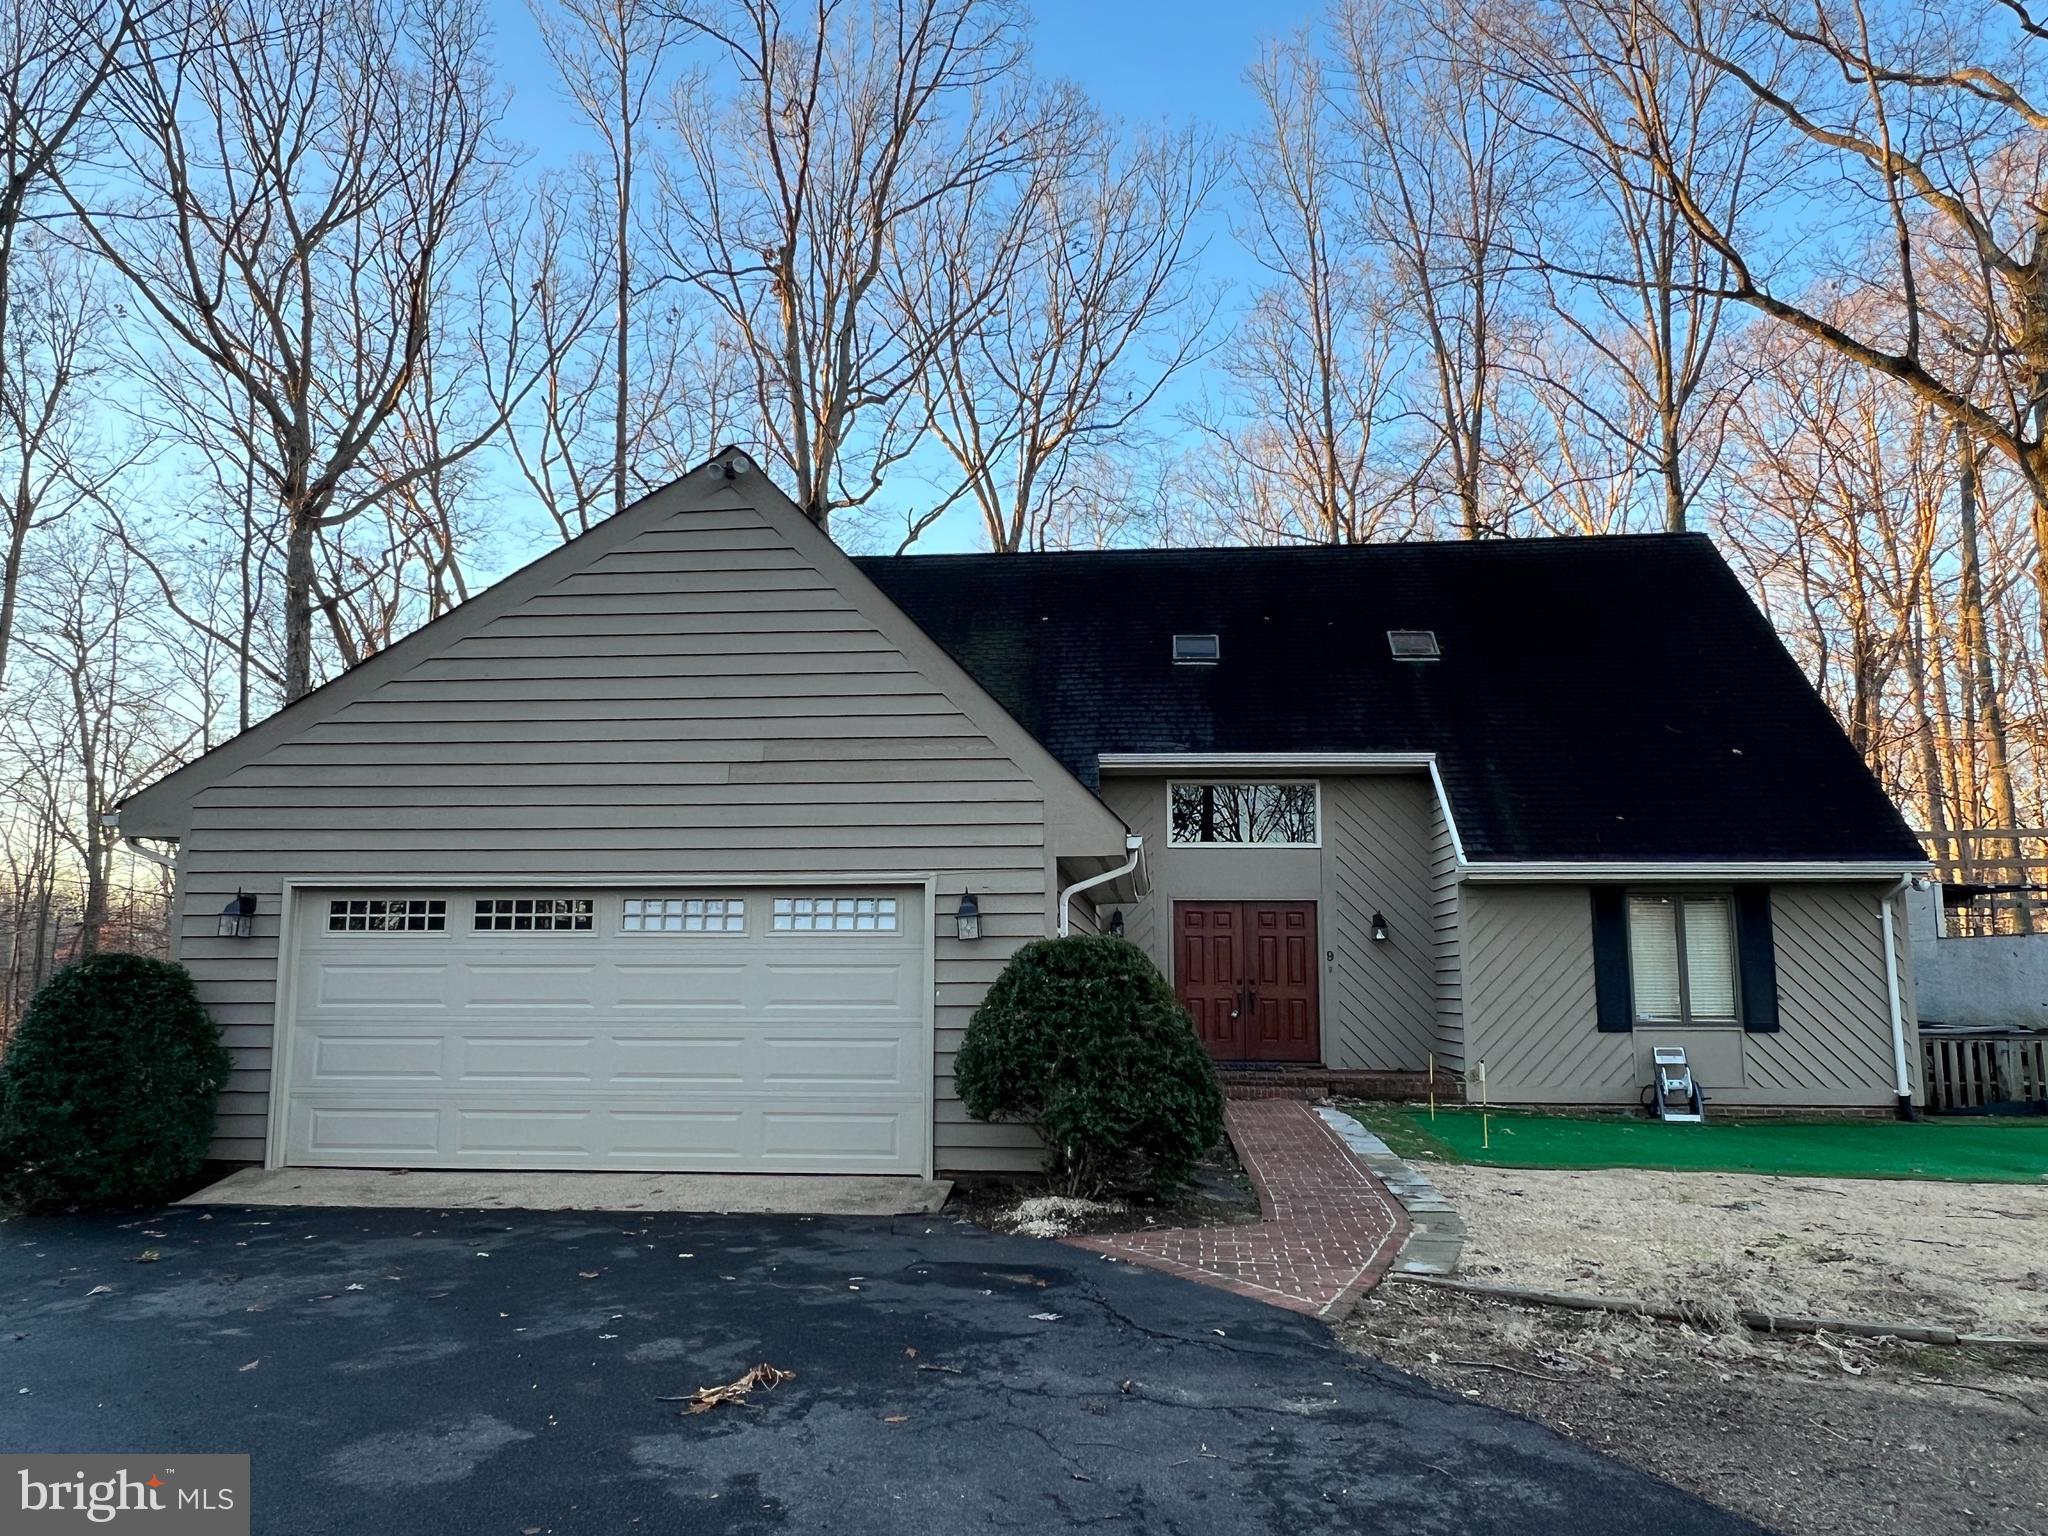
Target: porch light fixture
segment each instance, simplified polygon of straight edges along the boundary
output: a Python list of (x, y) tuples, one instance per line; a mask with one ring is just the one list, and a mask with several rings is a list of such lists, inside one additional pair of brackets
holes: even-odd
[(1123, 914), (1120, 908), (1112, 911), (1107, 924), (1107, 931), (1110, 936), (1118, 938), (1124, 937), (1125, 927)]
[(1376, 911), (1371, 917), (1371, 937), (1376, 942), (1384, 942), (1390, 937), (1386, 919), (1381, 913)]
[(218, 923), (218, 936), (223, 938), (246, 939), (253, 935), (253, 920), (257, 903), (256, 897), (238, 889), (236, 896), (222, 908)]
[(980, 937), (980, 915), (977, 901), (971, 892), (963, 892), (956, 911), (956, 937), (963, 942), (977, 941)]

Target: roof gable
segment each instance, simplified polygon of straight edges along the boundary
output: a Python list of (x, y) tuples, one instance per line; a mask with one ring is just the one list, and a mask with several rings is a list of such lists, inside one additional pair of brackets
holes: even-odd
[[(1044, 795), (1047, 840), (1059, 854), (1121, 854), (1123, 824), (904, 615), (743, 455), (730, 451), (620, 513), (122, 804), (119, 822), (126, 835), (184, 837), (207, 790), (256, 778), (275, 788), (343, 764), (400, 764), (409, 775), (476, 789), (503, 775), (505, 764), (538, 757), (604, 769), (606, 756), (645, 755), (663, 741), (701, 760), (835, 755), (1003, 756)], [(745, 667), (722, 667), (725, 654), (747, 658)]]
[[(1709, 541), (1697, 534), (1319, 548), (1190, 550), (1017, 556), (913, 556), (859, 561), (863, 569), (1086, 782), (1104, 753), (1434, 753), (1472, 862), (1920, 862), (1924, 856), (1894, 807)], [(1171, 636), (1192, 631), (1220, 637), (1214, 665), (1175, 664)], [(1433, 630), (1439, 659), (1397, 660), (1388, 630)]]

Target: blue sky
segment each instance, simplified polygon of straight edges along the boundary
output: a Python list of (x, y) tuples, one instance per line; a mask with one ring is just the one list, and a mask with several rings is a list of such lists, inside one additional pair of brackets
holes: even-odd
[[(1249, 127), (1255, 105), (1242, 77), (1265, 40), (1297, 31), (1321, 8), (1308, 0), (1101, 0), (1043, 0), (1031, 8), (1035, 64), (1039, 74), (1067, 78), (1081, 85), (1106, 112), (1132, 122), (1166, 121), (1204, 125), (1222, 138)], [(500, 73), (513, 98), (504, 126), (545, 164), (568, 160), (583, 147), (582, 128), (562, 101), (526, 0), (491, 0)], [(1211, 216), (1202, 273), (1211, 280), (1238, 287), (1252, 275), (1219, 214)], [(962, 506), (919, 541), (920, 552), (978, 548), (978, 518)], [(492, 548), (481, 563), (489, 575), (509, 569), (545, 546), (546, 533), (535, 525), (530, 548)], [(1181, 380), (1175, 397), (1189, 399), (1201, 389), (1198, 372)]]

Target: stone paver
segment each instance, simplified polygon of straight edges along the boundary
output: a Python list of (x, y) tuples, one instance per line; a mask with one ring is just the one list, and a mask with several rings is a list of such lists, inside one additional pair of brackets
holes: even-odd
[(1166, 1229), (1068, 1239), (1076, 1246), (1180, 1276), (1307, 1315), (1333, 1319), (1344, 1314), (1378, 1280), (1410, 1230), (1404, 1211), (1312, 1107), (1297, 1100), (1229, 1100), (1225, 1120), (1232, 1143), (1258, 1191), (1265, 1219), (1254, 1225)]
[(1409, 1220), (1410, 1231), (1391, 1268), (1398, 1275), (1449, 1276), (1456, 1272), (1462, 1251), (1464, 1228), (1454, 1209), (1422, 1172), (1393, 1153), (1387, 1143), (1346, 1112), (1333, 1106), (1321, 1105), (1316, 1112), (1333, 1129), (1402, 1206)]

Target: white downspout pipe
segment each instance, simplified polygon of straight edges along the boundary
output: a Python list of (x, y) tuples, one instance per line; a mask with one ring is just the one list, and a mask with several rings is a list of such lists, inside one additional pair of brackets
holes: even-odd
[(1893, 909), (1895, 901), (1911, 885), (1911, 875), (1902, 875), (1896, 884), (1880, 897), (1879, 911), (1895, 1071), (1896, 1109), (1901, 1121), (1918, 1118), (1912, 1099), (1910, 1071), (1904, 1024), (1901, 989), (1897, 961)]
[(1127, 834), (1126, 843), (1128, 857), (1122, 865), (1064, 888), (1058, 898), (1057, 932), (1060, 937), (1069, 936), (1071, 924), (1071, 901), (1077, 895), (1091, 888), (1115, 881), (1136, 870), (1142, 852), (1143, 838), (1136, 834)]

